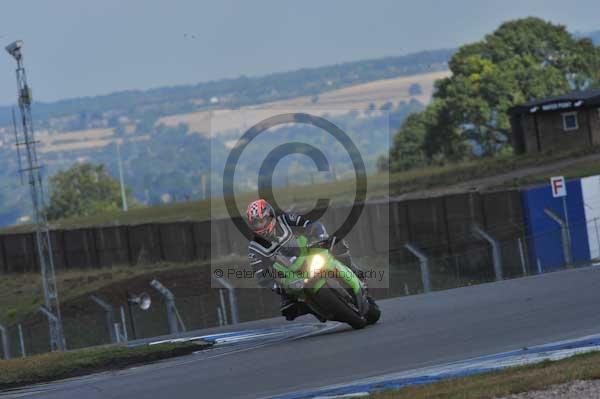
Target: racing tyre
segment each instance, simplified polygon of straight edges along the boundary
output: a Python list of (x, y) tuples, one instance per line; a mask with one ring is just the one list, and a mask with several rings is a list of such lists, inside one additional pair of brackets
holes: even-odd
[(350, 297), (350, 295), (342, 295), (346, 291), (339, 287), (333, 287), (330, 282), (329, 282), (320, 289), (314, 298), (321, 308), (331, 315), (331, 319), (336, 321), (345, 322), (355, 329), (362, 329), (367, 325), (367, 321), (356, 312), (350, 305), (346, 297)]
[(379, 319), (381, 314), (381, 312), (378, 306), (374, 300), (370, 297), (367, 297), (367, 298), (369, 305), (369, 309), (365, 316), (367, 324), (367, 325), (371, 325), (376, 323)]

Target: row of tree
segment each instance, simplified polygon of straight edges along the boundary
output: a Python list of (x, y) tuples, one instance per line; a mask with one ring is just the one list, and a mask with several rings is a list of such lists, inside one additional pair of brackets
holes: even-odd
[[(50, 202), (46, 211), (49, 220), (72, 217), (89, 216), (102, 212), (119, 211), (122, 206), (120, 183), (110, 176), (103, 165), (96, 165), (89, 163), (76, 164), (66, 170), (59, 172), (50, 178), (51, 193)], [(129, 189), (127, 189), (128, 204), (135, 204)]]
[[(510, 151), (510, 124), (507, 110), (513, 105), (534, 99), (561, 94), (571, 90), (598, 87), (600, 80), (600, 47), (596, 47), (590, 38), (576, 38), (563, 27), (534, 17), (505, 22), (494, 32), (478, 42), (462, 46), (451, 58), (449, 65), (452, 75), (437, 82), (433, 99), (426, 109), (407, 118), (395, 137), (389, 157), (389, 167), (393, 170), (403, 170), (435, 163), (459, 160), (475, 156), (492, 156), (504, 151)], [(388, 160), (383, 160), (382, 167), (388, 167)]]

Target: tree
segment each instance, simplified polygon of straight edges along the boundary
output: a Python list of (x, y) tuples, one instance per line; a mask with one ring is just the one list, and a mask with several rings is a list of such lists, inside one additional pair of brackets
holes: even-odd
[(406, 170), (415, 167), (425, 165), (425, 155), (423, 149), (424, 140), (427, 130), (425, 117), (425, 112), (420, 112), (409, 115), (404, 122), (398, 133), (394, 137), (394, 141), (390, 153), (390, 162), (389, 166), (391, 170), (397, 171)]
[(426, 145), (430, 156), (436, 153), (444, 153), (448, 150), (446, 140), (453, 141), (457, 130), (462, 136), (462, 140), (474, 143), (483, 155), (495, 155), (508, 141), (510, 125), (507, 112), (510, 107), (518, 103), (538, 98), (562, 94), (572, 89), (582, 89), (598, 85), (599, 78), (597, 65), (600, 58), (600, 49), (595, 47), (590, 39), (576, 39), (564, 27), (536, 18), (527, 18), (506, 22), (481, 41), (463, 46), (455, 53), (448, 65), (453, 75), (437, 82), (432, 108), (436, 106), (440, 124), (432, 125), (426, 136)]
[(510, 127), (507, 112), (508, 108), (518, 103), (532, 99), (561, 94), (572, 89), (582, 89), (597, 82), (594, 73), (594, 54), (598, 52), (589, 39), (575, 39), (563, 26), (555, 25), (536, 18), (529, 18), (504, 23), (492, 35), (488, 35), (483, 41), (462, 47), (449, 62), (453, 76), (438, 83), (436, 97), (444, 99), (456, 126), (461, 126), (466, 136), (481, 145), (485, 154), (494, 154), (508, 137)]
[[(396, 135), (390, 152), (390, 169), (394, 171), (401, 171), (430, 164), (437, 154), (441, 152), (446, 159), (457, 160), (465, 156), (466, 150), (458, 131), (452, 128), (446, 120), (447, 116), (444, 112), (444, 108), (440, 102), (435, 101), (423, 111), (411, 114), (407, 117)], [(447, 129), (441, 135), (438, 129), (443, 127)], [(436, 141), (443, 137), (443, 142)]]
[(443, 100), (434, 99), (423, 112), (423, 122), (425, 133), (422, 149), (429, 163), (435, 161), (437, 162), (446, 160), (451, 161), (456, 161), (461, 160), (469, 156), (469, 147), (465, 141), (461, 129), (455, 125), (452, 115), (448, 106)]
[[(51, 191), (50, 204), (47, 209), (47, 215), (50, 220), (55, 219), (79, 216), (87, 216), (106, 211), (115, 211), (121, 209), (121, 197), (120, 184), (107, 173), (103, 165), (96, 165), (87, 163), (73, 165), (70, 169), (59, 172), (50, 178), (50, 185)], [(128, 202), (132, 202), (132, 198), (128, 198)]]

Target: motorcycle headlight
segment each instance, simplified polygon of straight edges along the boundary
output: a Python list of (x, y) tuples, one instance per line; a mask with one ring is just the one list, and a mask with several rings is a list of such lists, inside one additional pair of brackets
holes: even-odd
[(325, 258), (321, 255), (314, 255), (311, 260), (309, 267), (309, 271), (310, 275), (311, 278), (320, 273), (321, 270), (325, 264)]

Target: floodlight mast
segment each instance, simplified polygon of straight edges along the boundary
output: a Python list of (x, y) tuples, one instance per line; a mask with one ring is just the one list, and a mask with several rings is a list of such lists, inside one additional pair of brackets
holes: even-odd
[(18, 103), (20, 112), (21, 132), (16, 131), (17, 139), (17, 148), (23, 147), (26, 155), (27, 167), (20, 170), (21, 175), (26, 172), (30, 188), (36, 232), (35, 233), (38, 258), (42, 279), (45, 303), (41, 310), (48, 318), (50, 334), (50, 346), (52, 351), (65, 350), (66, 345), (63, 331), (52, 251), (50, 236), (45, 210), (45, 202), (41, 168), (38, 162), (31, 110), (32, 97), (30, 88), (27, 83), (26, 73), (23, 64), (21, 49), (23, 45), (23, 41), (17, 41), (6, 47), (7, 52), (14, 57), (17, 63), (16, 76), (18, 92)]

